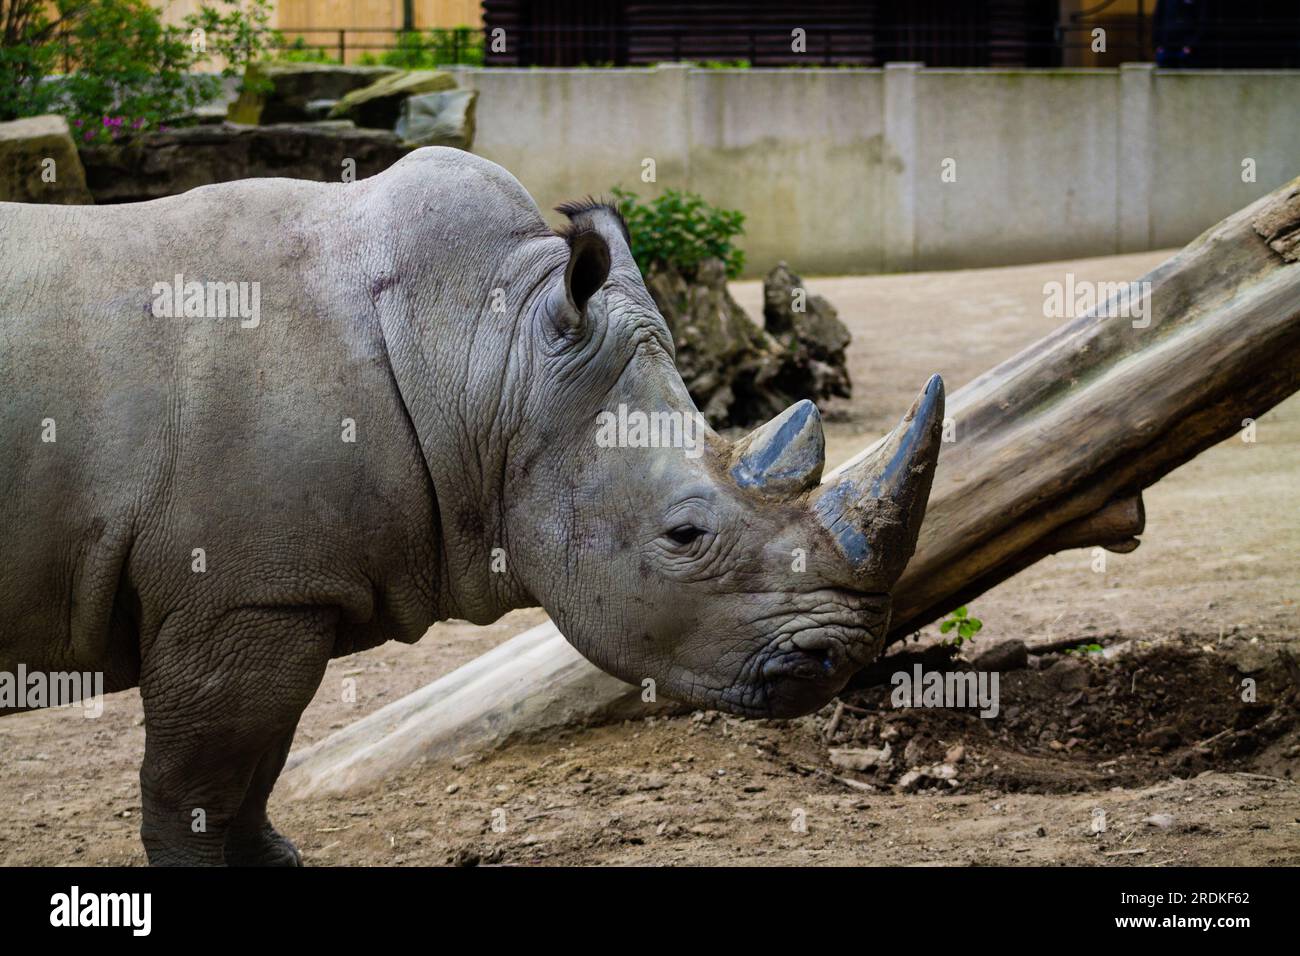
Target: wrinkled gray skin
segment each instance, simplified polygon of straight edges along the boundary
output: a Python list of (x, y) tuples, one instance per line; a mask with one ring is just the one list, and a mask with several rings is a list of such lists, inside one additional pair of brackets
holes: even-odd
[[(541, 604), (575, 646), (606, 671), (687, 702), (748, 715), (795, 715), (820, 707), (882, 646), (890, 588), (913, 549), (935, 457), (943, 389), (932, 381), (903, 426), (856, 476), (818, 490), (823, 445), (815, 408), (804, 402), (735, 448), (712, 433), (700, 458), (672, 448), (599, 448), (593, 435), (600, 410), (695, 410), (673, 365), (673, 344), (641, 281), (616, 218), (602, 207), (571, 210), (576, 235), (556, 236), (518, 182), (498, 166), (454, 149), (422, 149), (372, 179), (346, 185), (263, 179), (213, 186), (155, 202), (106, 208), (0, 205), (0, 670), (103, 671), (108, 692), (139, 685), (146, 715), (142, 840), (155, 864), (297, 864), (298, 851), (267, 822), (266, 801), (329, 658), (392, 640), (415, 642), (435, 620), (455, 617), (488, 624), (510, 609)], [(180, 272), (188, 280), (261, 281), (261, 326), (242, 330), (236, 320), (154, 318), (152, 286)], [(44, 419), (56, 420), (57, 441), (40, 441)], [(342, 441), (343, 419), (356, 421), (356, 442)], [(192, 570), (194, 548), (205, 550), (206, 572)], [(206, 812), (206, 831), (193, 832), (194, 809)], [(505, 571), (493, 571), (494, 548), (504, 549)]]

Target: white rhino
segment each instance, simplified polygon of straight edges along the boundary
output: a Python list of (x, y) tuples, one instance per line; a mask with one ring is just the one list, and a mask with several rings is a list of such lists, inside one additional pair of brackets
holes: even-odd
[[(329, 659), (391, 640), (415, 642), (434, 621), (454, 617), (487, 624), (511, 609), (541, 604), (579, 651), (610, 673), (696, 705), (756, 716), (798, 715), (823, 706), (882, 647), (892, 587), (914, 548), (938, 452), (944, 393), (936, 376), (878, 452), (830, 486), (820, 485), (824, 446), (817, 409), (803, 401), (735, 445), (692, 423), (698, 415), (674, 366), (674, 344), (644, 287), (617, 212), (593, 201), (561, 207), (572, 223), (557, 235), (517, 180), (496, 165), (455, 149), (414, 151), (383, 174), (352, 184), (248, 179), (152, 202), (94, 208), (0, 204), (0, 671), (101, 672), (108, 692), (139, 685), (146, 718), (142, 839), (153, 864), (297, 864), (298, 851), (267, 822), (266, 802)], [(644, 421), (674, 422), (672, 441), (645, 440)]]

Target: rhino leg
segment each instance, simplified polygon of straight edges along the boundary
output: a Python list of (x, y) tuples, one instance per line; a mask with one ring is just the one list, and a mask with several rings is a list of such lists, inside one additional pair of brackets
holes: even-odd
[(229, 866), (302, 866), (301, 856), (292, 842), (278, 832), (269, 821), (267, 814), (267, 802), (289, 753), (294, 733), (290, 732), (265, 752), (253, 774), (243, 802), (227, 833), (224, 850), (225, 863)]
[(213, 621), (171, 615), (143, 656), (140, 686), (145, 710), (146, 744), (141, 776), (143, 818), (141, 836), (152, 865), (225, 865), (228, 838), (233, 836), (235, 855), (241, 862), (297, 863), (297, 852), (272, 830), (265, 816), (266, 800), (279, 773), (298, 720), (319, 685), (334, 644), (337, 610), (256, 607), (234, 610)]

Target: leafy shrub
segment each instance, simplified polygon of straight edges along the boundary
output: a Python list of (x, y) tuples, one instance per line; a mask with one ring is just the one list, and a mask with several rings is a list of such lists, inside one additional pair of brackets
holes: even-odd
[(136, 129), (154, 126), (211, 98), (220, 90), (216, 77), (192, 77), (188, 72), (196, 56), (183, 30), (161, 24), (157, 11), (144, 0), (101, 0), (85, 9), (73, 25), (71, 43), (74, 69), (60, 85), (69, 98), (69, 117), (96, 124), (98, 130), (114, 128), (104, 122), (106, 118), (128, 117)]
[[(154, 125), (213, 97), (220, 87), (216, 77), (191, 77), (187, 72), (197, 57), (184, 30), (162, 24), (158, 12), (144, 0), (58, 0), (52, 5), (39, 0), (9, 0), (0, 39), (0, 120), (57, 111), (64, 113), (90, 131), (104, 129), (104, 117), (127, 117), (136, 129)], [(54, 81), (49, 77), (66, 62), (72, 71)]]
[(744, 267), (744, 253), (731, 240), (743, 233), (744, 213), (713, 207), (696, 194), (669, 190), (659, 197), (643, 203), (632, 193), (616, 187), (612, 191), (619, 210), (627, 222), (632, 239), (632, 254), (644, 274), (656, 262), (671, 266), (686, 275), (691, 275), (702, 260), (712, 257), (722, 260), (728, 278), (737, 278)]
[(323, 48), (308, 46), (304, 37), (300, 36), (295, 38), (293, 42), (283, 45), (275, 53), (275, 59), (287, 62), (294, 62), (332, 64), (339, 63), (338, 57), (328, 55)]
[(39, 0), (24, 2), (12, 1), (5, 4), (3, 22), (0, 26), (0, 121), (48, 112), (58, 90), (50, 85), (42, 83), (42, 79), (57, 69), (61, 51), (57, 42), (60, 28), (58, 20), (51, 14), (60, 13)]
[(361, 57), (362, 65), (383, 65), (409, 69), (428, 69), (440, 66), (458, 64), (479, 66), (483, 65), (484, 41), (482, 32), (468, 27), (459, 27), (452, 29), (437, 29), (422, 33), (418, 31), (405, 31), (397, 34), (395, 46), (378, 55), (368, 52)]
[(185, 17), (183, 22), (193, 37), (195, 31), (203, 31), (204, 45), (199, 54), (209, 62), (215, 53), (226, 61), (221, 73), (225, 76), (242, 76), (240, 91), (267, 92), (272, 86), (271, 81), (257, 73), (250, 77), (246, 70), (249, 64), (269, 57), (275, 51), (286, 44), (281, 32), (268, 28), (273, 12), (273, 0), (246, 0), (219, 0), (214, 5), (202, 3), (196, 12)]

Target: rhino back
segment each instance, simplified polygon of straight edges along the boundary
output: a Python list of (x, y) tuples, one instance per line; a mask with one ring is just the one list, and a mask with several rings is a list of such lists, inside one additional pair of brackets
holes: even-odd
[[(368, 244), (353, 194), (345, 186), (260, 179), (209, 187), (157, 202), (115, 207), (42, 207), (0, 203), (0, 444), (0, 668), (23, 661), (30, 667), (103, 670), (110, 689), (135, 682), (141, 646), (172, 612), (215, 615), (238, 606), (316, 604), (342, 609), (342, 651), (395, 637), (415, 640), (436, 611), (432, 572), (436, 505), (427, 470), (397, 392), (374, 314), (371, 280), (383, 274), (382, 251)], [(259, 319), (157, 316), (157, 283), (174, 283), (177, 273), (186, 281), (258, 283)], [(355, 423), (355, 441), (345, 441), (345, 419)]]

